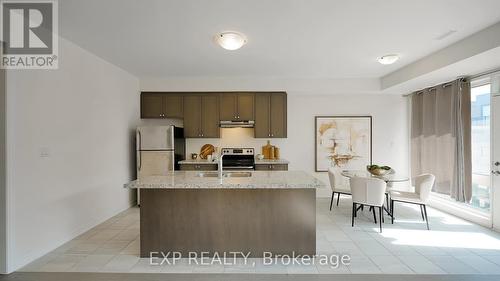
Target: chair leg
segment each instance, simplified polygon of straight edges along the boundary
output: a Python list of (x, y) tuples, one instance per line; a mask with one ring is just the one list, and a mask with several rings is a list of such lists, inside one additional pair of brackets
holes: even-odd
[(395, 211), (394, 208), (394, 202), (391, 198), (390, 203), (390, 207), (392, 216), (391, 217), (391, 223), (394, 224)]
[(390, 212), (389, 201), (389, 194), (387, 193), (385, 193), (386, 204), (388, 209), (389, 209)]
[(354, 221), (356, 214), (356, 210), (357, 206), (356, 208), (356, 203), (353, 203), (352, 212), (352, 227), (354, 227)]
[(423, 209), (423, 205), (420, 205), (421, 214), (423, 222), (424, 221), (425, 221), (424, 213)]
[(375, 209), (374, 207), (370, 207), (371, 211), (372, 209), (374, 220), (375, 225), (377, 222), (376, 216)]
[(332, 210), (332, 206), (335, 193), (336, 192), (332, 192), (332, 195), (330, 205), (330, 212)]
[(380, 233), (382, 233), (382, 224), (383, 212), (383, 208), (381, 207), (379, 207), (379, 217), (380, 229)]
[(425, 218), (426, 223), (427, 227), (427, 230), (430, 230), (429, 225), (429, 223), (426, 209), (426, 205), (423, 205), (423, 207)]
[(337, 201), (336, 205), (338, 206), (339, 205), (340, 195), (342, 194), (338, 193)]

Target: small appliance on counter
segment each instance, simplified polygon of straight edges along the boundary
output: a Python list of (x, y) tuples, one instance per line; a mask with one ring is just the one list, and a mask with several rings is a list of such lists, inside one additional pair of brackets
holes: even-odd
[(264, 159), (272, 159), (270, 160), (279, 159), (280, 157), (280, 151), (278, 147), (270, 144), (270, 140), (268, 140), (266, 145), (262, 147), (262, 154)]

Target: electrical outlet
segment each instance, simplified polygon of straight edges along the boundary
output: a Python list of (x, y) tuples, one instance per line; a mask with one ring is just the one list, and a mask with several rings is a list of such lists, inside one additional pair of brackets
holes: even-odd
[(50, 151), (48, 147), (41, 147), (39, 151), (41, 152), (39, 153), (41, 158), (46, 158), (50, 157)]

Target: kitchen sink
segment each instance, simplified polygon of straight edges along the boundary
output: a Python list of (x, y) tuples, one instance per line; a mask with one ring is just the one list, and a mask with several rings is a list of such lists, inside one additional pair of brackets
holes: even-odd
[[(251, 177), (253, 173), (249, 172), (223, 172), (222, 175), (224, 177)], [(216, 172), (201, 172), (196, 175), (198, 177), (218, 177), (220, 173)]]

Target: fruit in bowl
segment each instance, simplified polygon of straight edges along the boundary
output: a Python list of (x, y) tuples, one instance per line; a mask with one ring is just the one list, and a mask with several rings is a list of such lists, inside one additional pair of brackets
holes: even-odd
[(382, 176), (388, 174), (392, 169), (391, 167), (387, 166), (372, 165), (368, 165), (367, 167), (367, 171), (373, 175), (376, 176)]

